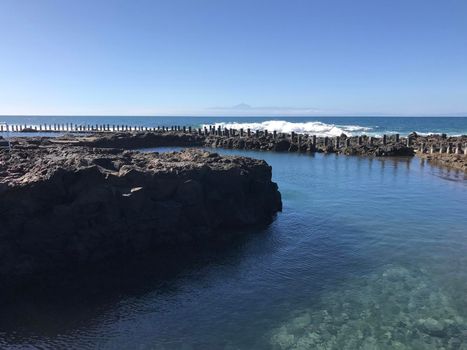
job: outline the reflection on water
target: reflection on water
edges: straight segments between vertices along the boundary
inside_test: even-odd
[[[463,175],[434,167],[417,159],[374,159],[328,155],[285,154],[216,150],[226,154],[242,154],[264,159],[273,166],[273,176],[283,194],[284,210],[268,228],[252,230],[240,238],[221,247],[206,247],[193,255],[177,250],[112,267],[113,274],[104,279],[99,270],[74,281],[72,290],[59,290],[46,300],[36,298],[11,303],[0,313],[0,348],[142,349],[419,349],[467,349],[467,228],[467,182]]]

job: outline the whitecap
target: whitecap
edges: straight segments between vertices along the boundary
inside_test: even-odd
[[[248,123],[232,122],[222,122],[213,124],[216,128],[218,127],[232,129],[250,129],[254,131],[258,130],[262,131],[267,130],[271,132],[276,131],[282,133],[289,133],[293,132],[303,134],[311,134],[319,136],[329,136],[327,137],[339,136],[344,133],[349,136],[362,134],[366,132],[369,132],[374,128],[357,125],[341,125],[329,124],[317,121],[305,122],[290,122],[282,120],[270,120],[262,122],[252,122]],[[209,123],[202,126],[205,127],[209,127]]]

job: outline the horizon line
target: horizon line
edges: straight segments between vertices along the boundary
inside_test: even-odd
[[[467,113],[456,113],[452,114],[417,115],[391,114],[380,114],[354,115],[350,114],[322,115],[255,115],[204,115],[200,114],[196,115],[149,115],[144,115],[112,114],[0,114],[0,118],[5,117],[118,117],[141,118],[175,118],[179,117],[194,118],[269,118],[333,118],[337,117],[350,118],[377,118],[386,117],[390,118],[393,117],[416,118],[435,118],[448,117],[465,118],[467,117]]]

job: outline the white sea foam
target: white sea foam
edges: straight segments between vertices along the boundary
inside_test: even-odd
[[[241,123],[237,122],[225,123],[215,123],[214,125],[217,129],[220,125],[222,128],[243,129],[245,130],[249,128],[253,131],[258,130],[262,131],[264,130],[281,132],[282,133],[289,133],[293,132],[303,134],[311,134],[319,136],[326,136],[330,137],[335,136],[339,136],[343,133],[350,136],[371,132],[372,128],[356,125],[341,125],[329,124],[317,121],[313,122],[291,122],[280,120],[271,120],[258,123]],[[203,125],[203,127],[207,127],[210,125]]]

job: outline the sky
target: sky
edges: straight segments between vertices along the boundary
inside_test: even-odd
[[[74,1],[52,0],[0,0],[0,115],[284,115],[467,115],[467,0],[460,0],[130,0],[84,0]]]

